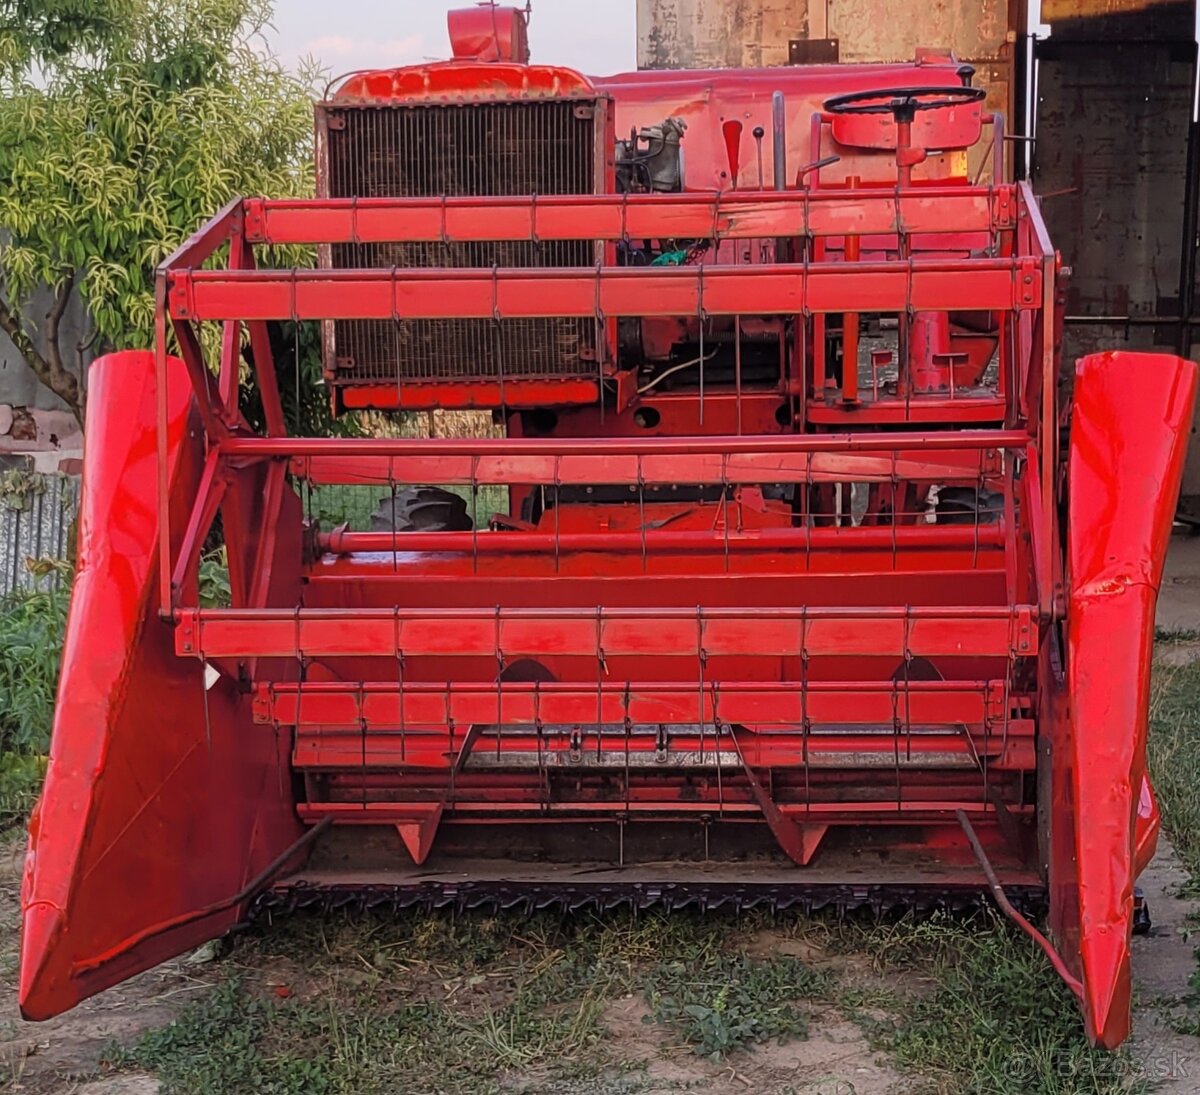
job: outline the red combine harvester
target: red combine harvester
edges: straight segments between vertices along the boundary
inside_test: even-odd
[[[19,998],[26,1017],[46,1018],[265,909],[302,907],[952,906],[993,897],[1039,941],[1078,996],[1091,1038],[1112,1047],[1129,1033],[1134,881],[1153,851],[1160,818],[1144,769],[1153,610],[1194,405],[1195,366],[1170,356],[1111,352],[1060,369],[1058,347],[1064,274],[1028,185],[1005,182],[1003,125],[951,55],[924,51],[913,63],[637,73],[593,80],[565,68],[530,65],[519,12],[454,13],[454,61],[351,75],[317,106],[318,198],[235,200],[160,268],[156,350],[112,354],[92,366],[80,548],[47,785],[31,824]],[[489,409],[502,437],[305,437],[288,431],[274,359],[284,321],[322,323],[327,383],[339,410]],[[381,504],[370,527],[321,527],[310,499],[333,484],[364,484]],[[197,566],[215,524],[228,551],[230,604],[201,607]],[[239,411],[239,372],[251,362],[262,398],[261,431]],[[316,268],[268,268],[265,260],[295,246],[316,248]],[[1047,911],[1048,940],[1022,913]]]

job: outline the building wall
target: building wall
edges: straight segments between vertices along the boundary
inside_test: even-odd
[[[57,471],[63,461],[81,456],[82,436],[78,424],[64,403],[38,380],[6,334],[0,331],[0,457],[12,454],[34,454],[33,465],[44,471]],[[65,364],[77,373],[81,368],[79,345],[89,337],[90,325],[83,302],[77,294],[72,297],[60,327],[61,343],[64,348]],[[39,348],[45,349],[39,327],[52,303],[51,294],[47,291],[36,295],[26,308],[27,326]],[[82,352],[82,371],[85,384],[87,367],[93,355],[89,349]]]
[[[755,67],[788,64],[791,40],[835,40],[840,62],[912,61],[918,47],[950,48],[959,59],[976,67],[975,84],[988,90],[988,106],[1011,118],[1013,60],[1022,3],[1010,5],[1008,0],[939,0],[893,4],[878,0],[637,0],[638,68]],[[973,168],[983,157],[983,148],[973,153]]]
[[[911,3],[901,6],[874,0],[637,0],[638,62],[640,68],[752,67],[788,63],[790,39],[837,39],[841,61],[899,61],[911,59],[917,46],[950,47],[962,60],[978,64],[1007,63],[1010,22],[1008,0],[942,0],[932,3]]]

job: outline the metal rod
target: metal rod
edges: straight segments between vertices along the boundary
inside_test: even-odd
[[[564,533],[557,537],[547,533],[502,531],[477,535],[472,532],[406,532],[400,535],[405,552],[470,552],[475,556],[553,553],[556,543],[561,552],[602,552],[608,554],[640,554],[645,550],[683,553],[715,551],[732,552],[772,551],[807,544],[847,550],[891,549],[895,544],[908,547],[953,548],[995,547],[1003,545],[1006,530],[1001,522],[978,529],[974,526],[854,526],[821,528],[809,531],[788,528],[729,534],[727,521],[723,538],[707,531],[669,531],[629,533]],[[389,551],[392,541],[390,532],[358,532],[335,530],[317,536],[318,549],[335,554]],[[728,511],[728,501],[723,501],[723,510]]]
[[[478,454],[481,458],[583,455],[622,456],[707,455],[761,453],[891,452],[898,449],[935,451],[990,449],[1023,449],[1029,442],[1029,432],[1022,430],[973,430],[958,432],[867,433],[750,435],[736,436],[622,438],[618,437],[527,438],[315,438],[303,437],[281,438],[230,436],[219,442],[223,456],[291,457],[326,456],[467,457]]]
[[[773,179],[774,189],[779,191],[786,190],[786,125],[785,98],[783,92],[778,90],[772,93]]]
[[[973,604],[958,606],[918,606],[909,608],[884,605],[858,606],[761,607],[742,609],[714,607],[704,608],[705,621],[738,620],[806,620],[810,623],[826,620],[904,620],[907,614],[912,620],[1020,620],[1032,612],[1029,604],[1000,607]],[[171,618],[199,630],[202,625],[225,621],[238,623],[301,622],[307,623],[336,622],[350,616],[357,622],[392,621],[396,616],[402,621],[494,621],[495,607],[434,610],[409,608],[389,609],[352,609],[301,608],[244,610],[222,608],[204,609],[176,609]],[[696,620],[696,609],[667,606],[648,608],[605,608],[605,621],[670,620]],[[504,609],[504,620],[594,620],[593,609],[554,608]],[[212,659],[221,655],[210,650],[207,656]],[[204,651],[196,649],[195,656],[204,657]]]
[[[733,215],[721,227],[721,238],[756,238],[799,225],[801,234],[841,235],[846,213],[852,208],[863,221],[863,233],[888,232],[894,193],[870,188],[851,199],[843,191],[813,189],[801,196],[773,173],[774,192],[695,190],[674,194],[610,194],[507,196],[363,198],[356,203],[359,243],[443,242],[447,230],[456,242],[504,240],[618,240],[653,235],[666,217],[676,233],[693,236],[706,235],[711,228],[715,203]],[[271,245],[351,243],[351,199],[265,201],[254,199],[246,203],[256,214],[256,228],[245,237],[252,244]],[[906,219],[915,218],[922,232],[944,225],[947,232],[986,229],[992,202],[984,190],[934,183],[904,200]],[[185,255],[167,260],[163,268],[168,271],[202,266]],[[838,159],[829,154],[798,169],[807,173]],[[1008,228],[1015,223],[1016,209],[1008,208],[1001,223]],[[786,146],[776,165],[786,171]]]
[[[959,808],[955,813],[989,885],[992,894],[1002,912],[1034,941],[1043,950],[1055,971],[1077,997],[1083,998],[1083,984],[1068,969],[1064,961],[1047,938],[1011,904],[1001,885],[966,813]]]
[[[1178,326],[1189,329],[1200,325],[1200,316],[1195,315],[1177,316],[1150,315],[1146,316],[1120,315],[1066,315],[1063,320],[1066,325],[1093,326]]]

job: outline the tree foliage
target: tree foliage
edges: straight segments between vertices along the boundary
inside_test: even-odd
[[[186,237],[235,195],[244,194],[297,195],[310,186],[311,74],[292,74],[268,50],[262,33],[271,12],[267,0],[0,0],[0,209],[0,323],[38,377],[80,415],[83,395],[71,366],[77,347],[63,345],[61,321],[73,289],[80,293],[90,315],[97,345],[139,347],[153,344],[153,269]],[[38,289],[53,300],[47,314],[21,317]]]

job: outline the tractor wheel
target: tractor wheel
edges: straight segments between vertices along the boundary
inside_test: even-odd
[[[985,525],[998,523],[1003,513],[1004,499],[1002,494],[990,490],[965,487],[942,487],[938,492],[936,508],[936,523],[940,525]]]
[[[371,517],[371,531],[394,532],[421,531],[425,532],[468,531],[473,530],[473,521],[468,513],[466,500],[461,496],[437,487],[417,487],[397,491],[395,495],[382,498]]]

